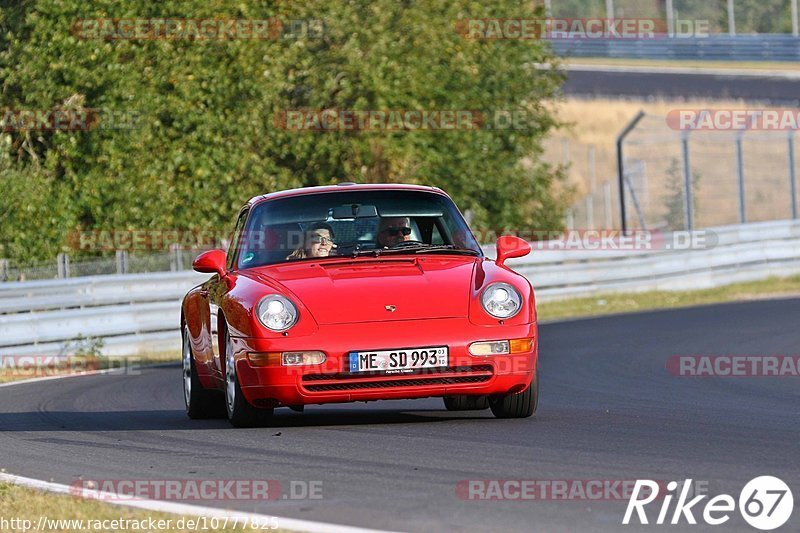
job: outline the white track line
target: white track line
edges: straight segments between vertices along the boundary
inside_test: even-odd
[[[253,519],[258,524],[276,524],[279,529],[317,533],[390,533],[385,530],[370,529],[322,522],[227,510],[218,508],[145,499],[129,500],[111,493],[93,492],[99,496],[95,499],[111,504],[173,514],[222,518],[241,521]],[[60,494],[74,495],[69,486],[0,472],[0,482],[6,482],[32,489]],[[28,379],[0,384],[0,388],[31,383],[83,376],[106,374],[119,371],[119,369],[110,369],[77,374],[69,374]]]
[[[106,503],[164,513],[233,520],[238,520],[240,524],[245,521],[249,523],[274,525],[278,529],[316,533],[388,533],[382,530],[369,529],[300,519],[287,518],[261,514],[235,511],[211,507],[145,499],[129,500],[108,492],[93,491],[89,501],[99,500]],[[0,482],[5,482],[35,490],[74,496],[74,487],[0,472]]]

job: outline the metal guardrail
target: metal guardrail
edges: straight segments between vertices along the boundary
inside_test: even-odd
[[[746,61],[800,61],[800,38],[785,34],[762,34],[758,35],[710,35],[706,37],[642,39],[586,39],[550,40],[554,50],[560,56],[653,59],[706,60]]]
[[[178,330],[181,298],[188,289],[206,279],[208,275],[186,272],[86,277],[77,279],[0,283],[0,355],[15,355],[63,353],[71,341],[79,337],[98,337],[103,339],[102,352],[107,355],[132,355],[148,351],[179,350]],[[739,226],[718,227],[709,230],[708,239],[714,245],[705,249],[685,250],[536,250],[527,257],[509,261],[508,265],[528,277],[535,287],[538,301],[544,301],[620,291],[679,290],[714,287],[730,283],[800,273],[800,221],[772,221]],[[486,246],[486,254],[492,258],[495,249]]]

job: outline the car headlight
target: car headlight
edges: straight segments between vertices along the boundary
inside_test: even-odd
[[[505,319],[513,317],[521,310],[522,298],[517,290],[509,284],[505,283],[491,283],[483,292],[481,296],[481,303],[484,310],[490,315],[496,318]]]
[[[257,306],[256,311],[259,321],[267,328],[271,330],[280,332],[289,329],[296,323],[298,316],[297,308],[290,300],[280,295],[272,294],[264,297],[260,300]]]

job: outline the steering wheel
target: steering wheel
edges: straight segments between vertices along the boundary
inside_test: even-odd
[[[388,247],[389,250],[400,249],[408,247],[416,246],[421,245],[427,245],[423,241],[415,240],[409,240],[405,241],[401,241],[392,245]]]

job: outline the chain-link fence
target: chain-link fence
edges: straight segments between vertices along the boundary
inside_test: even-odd
[[[170,251],[158,252],[140,252],[136,253],[124,251],[117,252],[114,256],[95,258],[72,258],[67,254],[60,254],[53,261],[28,265],[16,265],[0,258],[0,281],[27,281],[49,279],[62,279],[97,275],[181,271],[191,269],[192,260],[206,249],[189,250],[176,248]]]
[[[577,19],[584,18],[649,18],[666,20],[671,32],[684,32],[688,21],[704,21],[708,32],[715,34],[724,33],[732,35],[745,34],[783,33],[800,35],[798,24],[798,0],[719,0],[715,1],[699,0],[664,0],[654,1],[632,0],[542,0],[549,17]]]
[[[624,176],[626,227],[632,228],[680,230],[741,223],[798,218],[797,184],[798,164],[798,140],[794,131],[772,131],[741,129],[674,129],[663,116],[644,115],[622,144]],[[618,176],[589,187],[568,213],[567,225],[573,227],[621,226]],[[568,158],[573,182],[586,183],[583,156],[578,155],[592,148],[572,144]],[[602,166],[607,176],[609,167],[607,163]],[[616,211],[611,216],[607,212],[609,208]]]
[[[568,139],[551,137],[545,140],[543,144],[545,161],[553,165],[565,168],[569,178],[570,186],[574,187],[575,197],[580,199],[567,212],[566,226],[570,229],[585,229],[614,228],[620,226],[618,185],[615,172],[616,162],[612,152]]]

